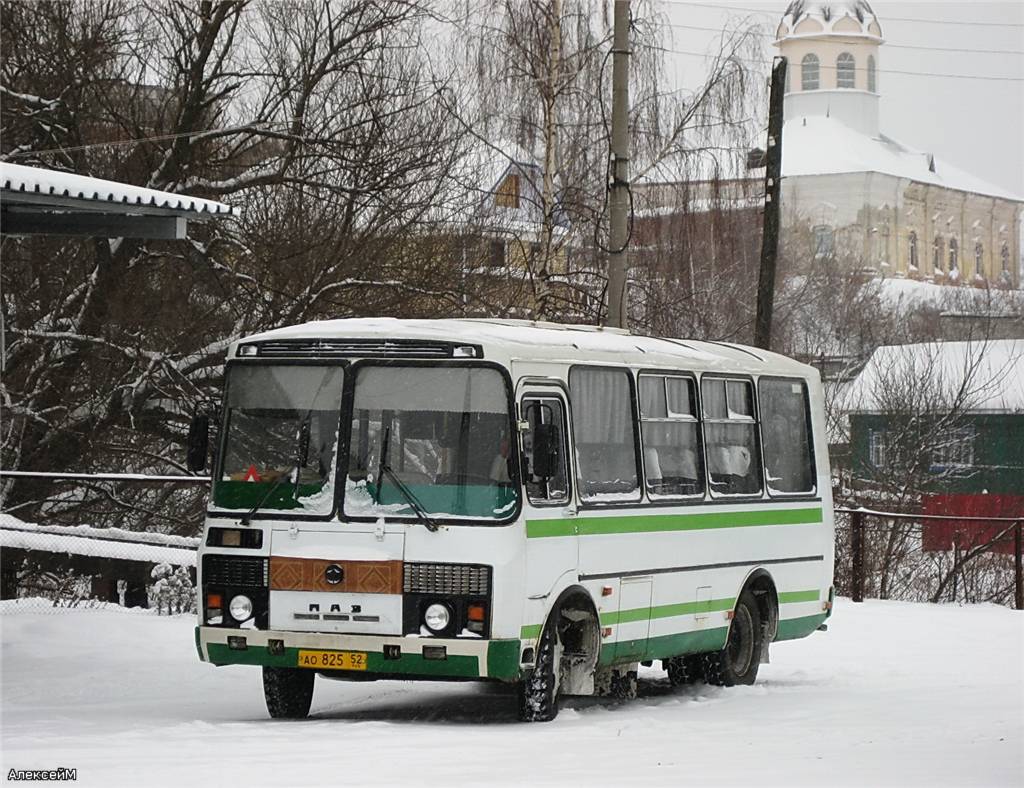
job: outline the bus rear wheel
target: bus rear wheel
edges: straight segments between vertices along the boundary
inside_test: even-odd
[[[311,706],[314,686],[315,672],[311,670],[292,668],[263,667],[263,682],[266,705],[270,716],[275,719],[301,719],[307,717]]]
[[[760,661],[762,633],[761,616],[755,599],[749,590],[744,590],[737,602],[726,646],[721,651],[704,654],[704,679],[709,684],[724,686],[751,685],[755,682]]]
[[[675,657],[665,660],[664,664],[670,684],[675,687],[694,683],[704,678],[704,658],[702,654],[690,654],[683,656]]]

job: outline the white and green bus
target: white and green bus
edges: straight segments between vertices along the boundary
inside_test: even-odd
[[[212,487],[199,563],[197,649],[204,662],[262,666],[267,707],[272,717],[304,717],[309,712],[315,679],[491,680],[515,685],[521,719],[548,720],[556,716],[560,695],[635,695],[637,665],[660,661],[672,683],[751,684],[773,641],[804,637],[825,626],[833,598],[833,522],[821,387],[816,370],[777,354],[731,344],[642,337],[618,330],[513,321],[352,319],[309,323],[248,337],[230,347]],[[208,419],[193,421],[189,463],[196,470],[206,463]]]

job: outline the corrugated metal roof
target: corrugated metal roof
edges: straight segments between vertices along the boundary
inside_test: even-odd
[[[4,198],[10,199],[6,192],[30,194],[145,208],[155,208],[193,214],[236,215],[237,211],[231,206],[223,203],[96,178],[64,172],[3,162],[0,162],[0,185]]]

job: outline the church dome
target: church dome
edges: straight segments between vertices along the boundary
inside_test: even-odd
[[[882,31],[876,16],[866,0],[793,0],[787,8],[777,32],[777,40],[796,37],[845,36],[863,37],[881,41]]]

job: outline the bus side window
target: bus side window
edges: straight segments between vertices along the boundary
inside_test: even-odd
[[[753,404],[753,388],[750,380],[703,377],[701,383],[708,476],[712,492],[719,495],[760,495],[762,490],[762,479],[758,433]]]
[[[618,368],[572,367],[569,376],[573,425],[581,500],[588,503],[635,501],[640,499],[638,456],[638,439],[632,388],[632,376],[628,370]]]
[[[567,444],[564,405],[559,398],[527,397],[522,400],[522,416],[530,424],[529,428],[523,435],[523,476],[529,500],[534,503],[564,503],[570,499],[567,471]],[[538,447],[543,451],[544,457],[537,455]]]
[[[791,379],[761,378],[758,385],[765,467],[768,490],[771,495],[809,493],[815,492],[815,477],[811,454],[811,439],[807,390],[803,381]]]
[[[678,497],[704,495],[703,463],[693,379],[687,377],[640,374],[639,379],[641,422],[645,476],[648,494],[652,500]]]

